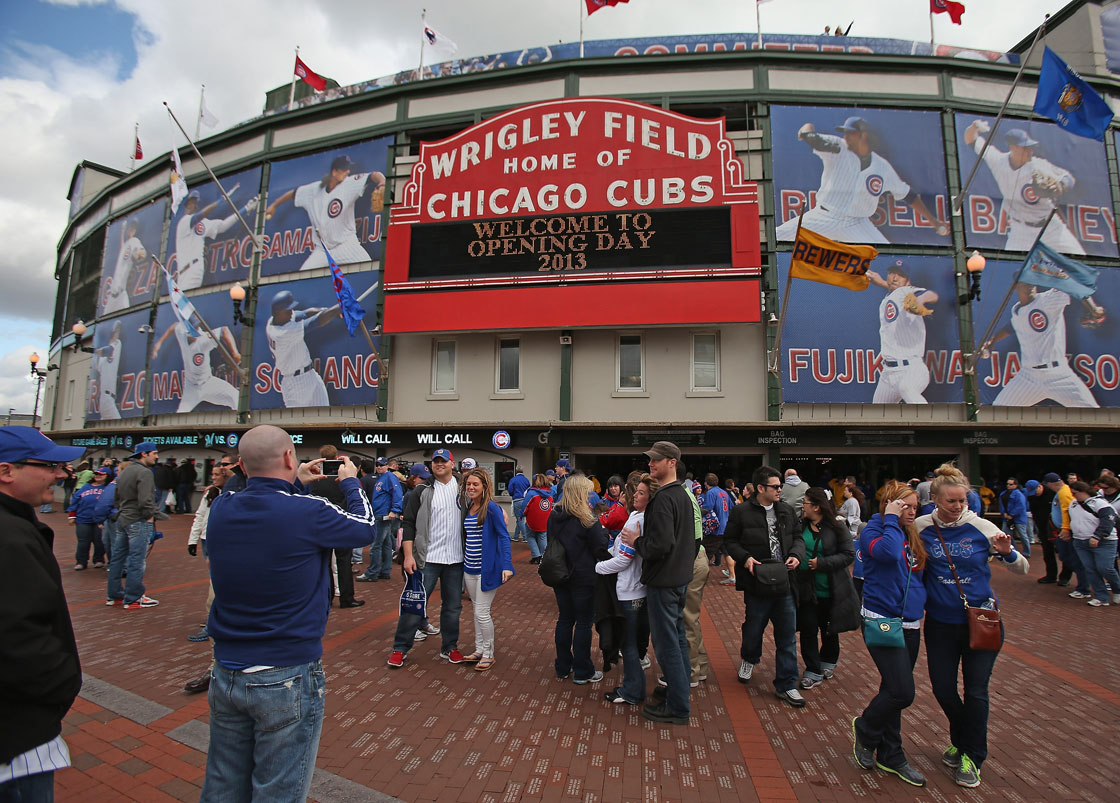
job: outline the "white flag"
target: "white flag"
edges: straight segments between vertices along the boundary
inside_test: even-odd
[[[204,96],[200,101],[200,105],[199,118],[202,125],[209,129],[215,128],[220,120],[206,107]]]
[[[458,50],[457,45],[447,37],[425,23],[422,30],[422,35],[427,46],[437,53],[449,56],[454,55]]]
[[[181,162],[176,148],[172,147],[171,158],[172,164],[170,172],[170,184],[172,203],[172,213],[176,213],[181,203],[188,195],[188,187],[184,177]]]
[[[197,338],[201,335],[198,330],[191,322],[190,318],[198,313],[191,302],[185,297],[177,284],[165,267],[161,265],[168,287],[171,307],[178,321],[183,324],[188,336]]]

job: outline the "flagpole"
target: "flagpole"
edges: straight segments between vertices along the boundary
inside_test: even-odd
[[[201,84],[199,107],[196,124],[195,140],[199,139],[203,110],[205,85]]]
[[[295,69],[298,63],[299,55],[299,46],[296,46],[295,51],[295,57],[296,61],[293,65],[293,69],[291,81],[288,107],[289,111],[292,107],[294,102],[294,94],[296,79]]]
[[[136,121],[134,132],[134,142],[131,150],[130,163],[130,173],[134,170],[138,137],[139,123]]]
[[[423,78],[424,47],[426,36],[425,28],[426,26],[426,9],[422,9],[422,15],[421,19],[422,25],[422,29],[420,53],[419,68],[418,66],[417,80],[422,82]]]
[[[929,14],[930,44],[931,44],[931,55],[934,55],[933,50],[935,46],[934,35],[934,16],[931,10]]]
[[[1045,31],[1045,19],[1038,29],[1027,54],[1021,61],[1019,69],[991,129],[985,139],[984,144],[978,157],[972,168],[966,181],[959,194],[952,199],[952,215],[959,215],[964,199],[990,144],[1011,100],[1013,93],[1019,82],[1026,66],[1030,59],[1039,40]],[[1050,15],[1046,15],[1047,20]]]
[[[787,313],[789,296],[791,291],[793,272],[792,260],[788,271],[780,308],[778,327],[772,352],[773,356],[769,370],[774,373],[778,373],[780,361],[780,349],[783,331]],[[804,211],[798,217],[798,225],[793,242],[797,243],[802,226]]]
[[[218,188],[224,198],[230,206],[236,216],[249,234],[254,246],[254,251],[260,251],[260,246],[254,231],[248,224],[220,182],[207,163],[194,142],[183,128],[165,100],[163,103],[171,118],[187,140],[192,149],[201,162],[210,178]]]
[[[203,328],[213,339],[227,361],[238,372],[239,378],[243,381],[248,381],[248,373],[243,370],[241,366],[233,357],[219,337],[213,331],[193,304],[191,306],[194,314]],[[157,264],[164,273],[165,279],[170,280],[170,274],[166,267],[153,256],[152,261]],[[168,287],[168,294],[170,298],[170,284]]]
[[[761,50],[763,46],[760,19],[760,13],[759,8],[760,4],[758,0],[755,0],[756,16],[756,25],[758,49]]]
[[[580,47],[580,58],[584,59],[584,5],[582,0],[577,0],[579,11],[579,25]]]

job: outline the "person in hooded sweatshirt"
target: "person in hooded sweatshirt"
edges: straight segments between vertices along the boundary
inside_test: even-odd
[[[796,511],[800,511],[802,502],[808,489],[808,484],[803,481],[798,475],[795,469],[790,468],[785,471],[784,482],[781,492],[781,500],[792,507]]]

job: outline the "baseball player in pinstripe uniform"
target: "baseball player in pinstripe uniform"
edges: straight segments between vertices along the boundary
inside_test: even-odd
[[[97,402],[100,420],[117,420],[121,417],[116,401],[117,382],[120,365],[122,345],[120,339],[122,324],[119,320],[113,323],[109,341],[106,345],[96,349],[93,359],[98,377]]]
[[[1001,216],[1006,213],[1010,224],[1004,249],[1026,251],[1031,249],[1051,211],[1058,208],[1057,198],[1073,188],[1075,180],[1068,171],[1034,155],[1034,149],[1039,143],[1022,128],[1012,128],[1004,136],[1009,150],[1005,153],[990,145],[984,155],[984,160],[998,186],[1003,199]],[[1059,215],[1055,215],[1043,232],[1042,242],[1061,253],[1081,255],[1087,252]],[[983,120],[974,120],[964,132],[964,142],[979,154],[986,142],[983,134],[991,129]]]
[[[1004,327],[981,346],[981,357],[987,359],[991,346],[1014,333],[1019,340],[1021,365],[1018,372],[1003,388],[993,402],[995,406],[1032,406],[1048,398],[1065,407],[1099,408],[1087,385],[1070,368],[1066,352],[1065,310],[1072,298],[1059,289],[1048,289],[1040,293],[1035,285],[1019,282],[1014,286],[1019,300],[1012,308],[1010,325]],[[1082,301],[1087,309],[1098,309],[1090,297]]]
[[[102,290],[102,306],[101,315],[107,315],[127,309],[131,305],[128,287],[133,268],[141,263],[148,254],[139,237],[139,223],[134,217],[126,222],[121,231],[121,245],[114,272]]]
[[[886,280],[875,271],[868,270],[867,275],[872,283],[887,290],[887,294],[879,306],[880,357],[883,365],[873,397],[873,404],[891,404],[902,402],[909,404],[927,404],[922,394],[929,382],[929,371],[924,361],[926,332],[925,317],[933,313],[926,305],[936,303],[938,296],[935,292],[913,286],[903,261],[898,259],[888,270]]]
[[[183,323],[176,320],[153,345],[152,359],[155,360],[164,342],[171,336],[175,336],[181,352],[184,372],[180,404],[176,413],[192,412],[204,400],[229,409],[236,409],[238,404],[238,391],[233,385],[213,374],[210,361],[210,353],[218,348],[218,341],[208,332],[199,332],[198,337],[191,337]],[[219,337],[231,356],[240,364],[240,352],[228,327],[221,326],[213,333]]]
[[[340,309],[337,305],[328,309],[312,308],[296,310],[297,301],[290,291],[285,290],[276,294],[271,303],[272,315],[267,322],[266,329],[269,347],[274,357],[275,370],[282,375],[281,394],[285,407],[324,407],[330,404],[325,384],[316,370],[305,341],[306,328],[322,325],[340,316]]]
[[[184,205],[184,211],[176,225],[176,280],[181,290],[185,291],[201,287],[205,272],[205,241],[217,237],[231,228],[237,221],[237,215],[232,213],[223,219],[212,219],[207,216],[212,214],[226,201],[222,197],[199,210],[200,194],[196,191],[191,191]],[[243,214],[247,215],[255,209],[259,199],[255,196],[245,204]],[[240,185],[236,184],[228,193],[232,197]]]
[[[935,223],[939,235],[946,236],[949,231],[948,224],[934,215],[921,198],[898,174],[890,163],[873,150],[870,143],[871,125],[862,118],[853,115],[835,130],[844,136],[816,133],[813,123],[805,123],[798,132],[798,138],[807,143],[823,164],[821,183],[816,195],[816,205],[805,213],[802,224],[811,231],[842,242],[857,243],[888,243],[886,239],[870,219],[876,212],[883,195],[889,193],[898,201],[909,204],[918,214]],[[778,226],[776,233],[779,241],[794,241],[799,219],[793,218]]]

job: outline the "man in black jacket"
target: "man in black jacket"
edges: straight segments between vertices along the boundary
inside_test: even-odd
[[[754,668],[761,660],[763,634],[768,622],[773,622],[776,650],[776,671],[774,686],[778,697],[796,707],[805,706],[805,700],[797,689],[798,669],[796,646],[796,603],[788,573],[795,571],[805,557],[805,549],[796,513],[793,508],[781,501],[782,482],[780,473],[772,467],[762,465],[751,478],[756,490],[748,500],[732,509],[724,536],[725,548],[737,565],[736,588],[744,592],[746,612],[742,628],[741,665],[737,677],[745,684],[751,679]],[[764,582],[763,573],[776,573],[775,583]],[[760,566],[765,566],[757,577],[756,572]],[[783,563],[788,572],[779,570]]]
[[[186,514],[192,512],[192,498],[197,478],[195,463],[193,458],[187,458],[175,470],[175,490],[176,500],[175,513]]]
[[[667,684],[666,697],[663,702],[644,705],[642,713],[644,717],[653,721],[687,725],[690,711],[690,659],[684,619],[687,585],[692,578],[696,549],[694,504],[676,476],[676,465],[681,456],[679,448],[671,442],[658,441],[647,453],[650,474],[661,486],[646,510],[644,532],[632,545],[643,561],[641,582],[647,586],[647,606],[652,642]]]
[[[82,686],[79,658],[58,564],[53,554],[53,531],[36,519],[35,509],[52,498],[55,483],[66,476],[62,465],[81,456],[83,448],[58,446],[32,427],[0,427],[0,766],[6,770],[0,784],[0,800],[54,801],[54,771],[70,765],[69,754],[60,734],[62,721]]]

